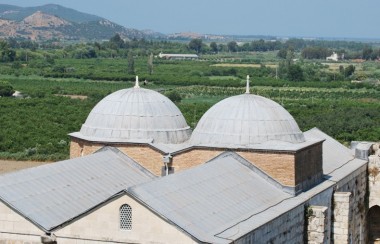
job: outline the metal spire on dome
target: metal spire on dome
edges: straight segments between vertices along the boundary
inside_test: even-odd
[[[250,79],[249,75],[247,75],[246,90],[245,94],[246,92],[246,94],[250,94],[250,86],[249,81],[250,83],[249,77]]]
[[[138,76],[136,76],[136,79],[134,88],[140,88],[139,83]]]

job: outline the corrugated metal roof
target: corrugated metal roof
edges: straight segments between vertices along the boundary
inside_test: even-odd
[[[160,179],[127,189],[133,195],[139,199],[155,211],[169,219],[187,232],[201,241],[212,242],[223,242],[220,238],[213,236],[234,224],[247,218],[253,214],[263,211],[267,208],[278,203],[291,196],[276,187],[249,168],[231,156],[227,157],[217,158],[205,164],[186,171],[177,173]]]
[[[109,95],[100,101],[93,109],[88,116],[79,133],[71,134],[73,136],[92,141],[103,141],[107,142],[112,141],[133,141],[146,140],[161,143],[182,143],[190,138],[191,130],[181,112],[171,100],[157,92],[152,90],[140,88],[130,88],[117,91]]]
[[[4,202],[40,227],[47,231],[52,229],[76,217],[101,203],[115,194],[128,187],[151,180],[154,176],[131,159],[116,149],[106,148],[96,153],[91,155],[32,168],[23,170],[0,176],[0,199]]]
[[[236,96],[230,97],[223,100],[211,107],[202,117],[194,130],[190,139],[190,143],[196,145],[207,144],[216,145],[221,144],[242,146],[243,145],[258,144],[269,141],[283,141],[293,143],[300,143],[305,141],[304,137],[293,117],[281,106],[272,100],[257,95],[249,94],[244,94]]]

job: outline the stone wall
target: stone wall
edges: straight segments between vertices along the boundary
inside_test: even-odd
[[[333,226],[333,237],[334,243],[339,244],[344,244],[351,243],[352,235],[352,229],[351,225],[352,219],[352,206],[353,208],[352,194],[349,192],[336,192],[334,195],[334,206],[332,226]]]
[[[235,241],[234,243],[240,244],[251,243],[287,243],[298,244],[304,243],[304,218],[305,212],[304,205],[301,205],[289,211],[270,222],[260,227],[246,235]]]
[[[132,198],[127,195],[123,195],[75,221],[69,225],[59,230],[54,233],[57,239],[57,244],[73,244],[71,243],[81,244],[113,242],[122,243],[184,243],[197,243],[178,228],[170,224]],[[131,230],[120,230],[119,209],[124,204],[128,204],[132,210],[132,226]]]
[[[322,147],[322,143],[320,143],[304,149],[296,153],[295,160],[295,184],[300,186],[300,188],[304,191],[321,182],[322,178],[323,170]]]
[[[328,208],[324,206],[310,206],[307,210],[308,223],[307,228],[307,237],[308,243],[313,244],[318,244],[327,243],[328,236],[328,218],[329,220],[328,212]]]
[[[26,219],[21,216],[6,205],[0,202],[0,243],[9,244],[17,243],[22,244],[26,243],[30,244],[39,243],[41,242],[41,236],[45,233],[33,224]]]
[[[239,239],[236,243],[310,243],[314,244],[319,243],[367,243],[366,204],[367,171],[365,164],[358,169],[339,181],[333,184],[328,188],[318,193],[296,208],[284,214],[253,231]],[[348,195],[350,200],[339,198],[341,195]],[[316,204],[320,210],[318,214],[314,210]],[[307,224],[304,219],[308,220]],[[312,219],[308,218],[312,215]]]
[[[369,173],[368,177],[369,189],[369,208],[370,208],[376,205],[380,206],[380,143],[379,143],[372,145],[372,149],[373,153],[369,158],[368,173]]]
[[[351,193],[351,200],[350,209],[352,218],[350,222],[349,231],[350,239],[351,243],[367,243],[367,235],[368,231],[367,224],[367,218],[366,214],[368,210],[367,201],[367,181],[368,177],[367,170],[367,165],[365,165],[360,168],[343,179],[338,182],[336,188],[336,192],[347,192]],[[333,225],[333,232],[335,231],[335,227]],[[333,206],[333,211],[335,211],[335,206]]]

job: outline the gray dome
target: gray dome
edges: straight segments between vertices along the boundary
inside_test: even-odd
[[[164,143],[169,144],[181,143],[189,139],[191,131],[182,114],[175,104],[166,97],[157,92],[151,90],[140,88],[131,88],[117,91],[109,95],[103,99],[93,108],[82,127],[79,133],[72,134],[76,137],[93,141],[110,142],[145,142]]]
[[[195,145],[218,145],[241,146],[245,147],[251,144],[257,144],[269,141],[281,141],[293,143],[300,143],[305,141],[304,136],[293,117],[281,106],[272,100],[257,95],[249,94],[241,95],[230,97],[219,102],[209,109],[200,120],[193,132],[189,143]]]

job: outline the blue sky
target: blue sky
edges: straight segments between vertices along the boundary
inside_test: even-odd
[[[150,29],[164,33],[187,32],[196,32],[208,34],[270,35],[277,36],[322,37],[376,38],[380,38],[379,24],[380,20],[380,0],[374,0],[249,0],[124,0],[10,0],[6,1],[0,0],[0,3],[22,6],[36,6],[49,3],[53,3],[103,17],[127,27],[141,29]]]

